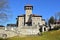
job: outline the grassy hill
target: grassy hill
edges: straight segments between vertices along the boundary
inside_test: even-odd
[[[60,30],[55,30],[57,31],[51,31],[42,33],[42,35],[40,36],[34,36],[22,37],[14,37],[6,39],[8,40],[60,40]]]

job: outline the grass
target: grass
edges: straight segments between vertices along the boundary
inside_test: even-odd
[[[7,40],[60,40],[60,30],[55,30],[57,31],[51,31],[42,33],[42,36],[31,36],[21,37],[17,37],[7,38]]]

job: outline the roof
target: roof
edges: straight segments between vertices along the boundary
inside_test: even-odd
[[[33,17],[43,17],[38,15],[32,14],[30,15]],[[24,14],[19,16],[17,17],[24,17],[26,15]]]
[[[33,6],[29,4],[28,4],[24,6],[24,10],[33,10]],[[27,8],[26,9],[26,7],[27,7]]]
[[[7,24],[7,26],[16,27],[18,25],[14,24]]]
[[[23,15],[19,15],[18,17],[24,17],[25,15],[24,13]]]
[[[6,26],[0,25],[0,27],[4,27]]]

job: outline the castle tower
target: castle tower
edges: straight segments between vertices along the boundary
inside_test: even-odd
[[[24,9],[26,14],[25,18],[25,22],[28,22],[29,18],[32,13],[33,7],[32,5],[27,5],[23,7],[25,8]]]

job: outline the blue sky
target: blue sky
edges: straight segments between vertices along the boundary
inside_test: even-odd
[[[10,12],[11,10],[11,12],[7,14],[12,14],[12,16],[8,22],[5,24],[10,23],[16,23],[16,19],[18,15],[25,14],[24,6],[27,4],[29,4],[33,5],[33,13],[39,15],[41,15],[43,18],[44,19],[48,20],[51,16],[54,16],[56,12],[60,12],[60,0],[9,0]]]

